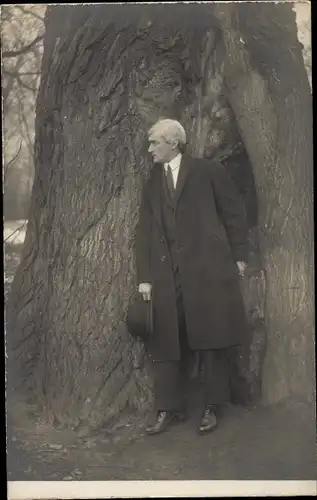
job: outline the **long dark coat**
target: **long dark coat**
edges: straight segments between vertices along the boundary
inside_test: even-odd
[[[194,350],[216,349],[236,345],[249,340],[249,333],[242,296],[240,292],[238,270],[236,261],[247,261],[246,243],[248,230],[244,205],[224,167],[217,162],[194,158],[184,155],[181,162],[175,195],[175,217],[179,262],[179,269],[182,287],[188,340],[189,346]],[[177,360],[180,356],[176,300],[172,263],[162,225],[161,194],[162,171],[163,165],[156,164],[152,169],[149,179],[144,185],[136,236],[136,262],[138,283],[151,283],[153,287],[154,335],[148,346],[153,361]]]

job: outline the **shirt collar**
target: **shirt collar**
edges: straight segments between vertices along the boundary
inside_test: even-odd
[[[178,155],[169,162],[164,164],[165,169],[167,169],[168,165],[170,165],[172,170],[173,170],[179,167],[181,162],[182,156],[182,155],[180,152]]]

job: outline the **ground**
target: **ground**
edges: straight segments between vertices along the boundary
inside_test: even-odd
[[[206,436],[198,436],[195,431],[199,416],[198,410],[194,410],[186,423],[173,426],[169,431],[157,436],[146,436],[144,432],[144,422],[132,416],[119,428],[110,431],[105,429],[94,435],[79,437],[72,433],[50,428],[34,418],[24,419],[23,429],[8,421],[8,480],[44,480],[48,481],[61,480],[214,480],[316,480],[315,446],[316,436],[313,410],[303,404],[288,402],[272,407],[260,407],[250,410],[235,407],[227,409],[216,432]]]
[[[234,406],[224,408],[218,429],[210,435],[198,436],[195,431],[199,420],[201,408],[199,402],[201,397],[197,381],[193,381],[190,399],[189,421],[173,427],[164,434],[148,437],[144,431],[146,420],[137,415],[123,415],[116,427],[101,430],[95,435],[80,436],[73,431],[57,429],[42,421],[34,409],[21,400],[13,399],[7,404],[7,477],[9,481],[39,480],[43,481],[72,480],[235,480],[316,480],[316,422],[314,408],[300,401],[286,401],[274,406],[260,406],[250,409]],[[5,244],[5,296],[8,291],[19,260],[19,250],[23,241],[23,236],[12,242]],[[19,224],[16,220],[14,224],[5,223],[5,235],[10,235]]]

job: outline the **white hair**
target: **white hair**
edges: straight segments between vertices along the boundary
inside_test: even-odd
[[[152,126],[149,131],[149,135],[153,134],[157,134],[164,138],[168,142],[172,142],[177,139],[178,144],[184,146],[186,143],[186,133],[182,125],[178,121],[170,119],[161,119]]]

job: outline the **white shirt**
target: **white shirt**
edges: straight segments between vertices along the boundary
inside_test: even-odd
[[[173,179],[174,187],[175,188],[176,187],[179,171],[182,155],[180,152],[179,154],[168,163],[164,163],[164,168],[166,173],[169,165],[171,166]]]

